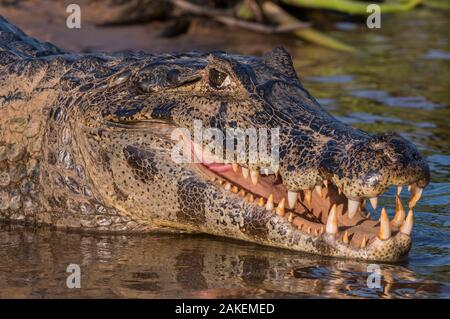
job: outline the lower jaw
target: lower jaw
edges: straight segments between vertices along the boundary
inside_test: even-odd
[[[391,261],[399,261],[408,252],[411,244],[410,236],[400,233],[398,227],[392,226],[392,237],[386,240],[382,240],[377,237],[378,221],[374,221],[367,217],[368,213],[363,206],[351,220],[347,215],[347,200],[344,195],[340,195],[334,185],[330,185],[320,194],[313,192],[311,205],[306,204],[303,193],[295,206],[291,210],[285,207],[284,214],[280,214],[277,209],[273,209],[272,213],[277,220],[286,225],[286,231],[291,235],[284,241],[276,236],[268,242],[259,242],[262,244],[328,256],[368,260]],[[229,196],[239,197],[249,203],[252,196],[253,198],[252,204],[261,208],[267,204],[268,197],[272,195],[275,208],[286,195],[286,188],[272,175],[261,177],[257,185],[253,185],[250,178],[244,179],[240,171],[234,172],[230,165],[217,164],[209,165],[198,164],[198,166],[203,176],[219,187],[225,189],[230,183]],[[339,231],[335,234],[328,234],[325,230],[330,208],[333,204],[337,204],[337,218],[339,225]]]

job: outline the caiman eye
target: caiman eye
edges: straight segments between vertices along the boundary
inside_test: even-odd
[[[225,88],[231,84],[231,79],[229,75],[216,69],[213,68],[209,70],[209,82],[210,86],[216,89],[221,89]]]

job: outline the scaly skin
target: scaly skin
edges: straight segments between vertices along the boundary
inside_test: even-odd
[[[9,220],[52,225],[57,227],[112,232],[199,232],[324,255],[372,260],[395,261],[406,255],[411,245],[411,236],[394,225],[388,239],[376,235],[378,224],[366,217],[364,208],[353,218],[348,217],[346,197],[357,200],[379,195],[390,185],[412,185],[422,188],[429,183],[429,168],[412,144],[393,133],[371,135],[345,125],[329,115],[301,85],[285,50],[276,49],[262,58],[234,55],[219,52],[154,55],[141,53],[105,54],[71,54],[28,37],[5,20],[0,20],[0,218]],[[173,128],[182,127],[193,131],[193,120],[201,120],[204,125],[223,130],[227,128],[280,128],[280,179],[262,178],[260,188],[253,188],[228,172],[219,175],[200,164],[177,164],[170,157],[175,142],[170,137]],[[302,195],[296,209],[284,214],[276,214],[227,190],[216,181],[224,179],[235,183],[241,188],[266,198],[273,190],[275,203],[279,203],[287,190],[300,191]],[[331,204],[337,204],[338,233],[324,232]],[[305,199],[305,191],[326,181],[330,181],[324,198],[315,194],[310,204]],[[246,164],[240,166],[255,169],[265,167],[268,163]],[[343,231],[350,233],[351,244],[342,241]],[[361,246],[364,236],[368,243]]]

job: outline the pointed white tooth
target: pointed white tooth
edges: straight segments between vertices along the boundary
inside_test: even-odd
[[[242,167],[242,174],[244,179],[247,179],[249,176],[249,169],[247,168]]]
[[[239,170],[238,169],[239,165],[236,163],[232,163],[232,168],[235,173]]]
[[[366,246],[367,241],[365,236],[364,236],[360,245],[360,248],[365,248]]]
[[[274,209],[273,195],[271,194],[269,195],[265,208],[266,206],[266,210],[271,211]]]
[[[322,186],[320,185],[315,185],[315,190],[317,194],[321,197],[322,197]]]
[[[337,209],[336,204],[333,204],[333,205],[330,210],[327,221],[326,228],[326,232],[329,234],[335,234],[338,232],[337,217]]]
[[[393,225],[398,226],[402,225],[405,219],[405,212],[400,198],[397,194],[396,197],[396,207],[395,214],[391,222]]]
[[[279,170],[279,165],[272,165],[271,168],[271,170],[275,176],[278,176]]]
[[[400,232],[401,232],[407,235],[410,235],[412,231],[414,220],[414,216],[413,211],[414,210],[410,209],[404,223],[403,224],[400,228]]]
[[[231,186],[232,187],[230,183],[226,183],[224,189],[228,191],[231,190]]]
[[[410,193],[411,191],[412,185],[408,185],[408,188],[407,188]]]
[[[253,185],[256,186],[258,184],[259,176],[259,171],[257,170],[251,170],[250,173],[251,180]]]
[[[311,207],[312,201],[312,190],[308,189],[304,189],[303,192],[304,192],[305,200],[306,204]]]
[[[281,198],[283,199],[278,203],[278,205],[276,209],[276,213],[281,216],[284,216],[285,214],[285,198]]]
[[[246,200],[251,203],[255,202],[254,201],[254,197],[253,194],[249,194],[246,196]]]
[[[397,193],[395,193],[399,196],[401,193],[403,187],[401,186],[397,186]]]
[[[263,171],[264,175],[267,176],[269,175],[269,169],[268,168],[264,168]]]
[[[356,214],[358,210],[360,203],[360,202],[361,201],[357,200],[348,199],[348,215],[351,220]]]
[[[345,230],[343,237],[343,241],[345,244],[349,244],[348,232],[346,231]]]
[[[378,234],[378,238],[382,240],[386,240],[390,238],[391,236],[391,232],[389,218],[385,208],[382,208],[381,213],[380,220],[380,224]]]
[[[374,210],[376,210],[377,207],[378,197],[371,197],[373,198],[369,198],[370,203]]]
[[[288,222],[290,222],[291,223],[293,219],[293,215],[294,214],[290,213],[288,215]]]
[[[264,198],[262,197],[260,197],[258,202],[258,206],[263,207],[265,204]]]
[[[298,192],[292,191],[288,191],[288,204],[289,208],[293,209],[295,206],[297,202],[298,196]]]
[[[418,187],[414,187],[410,198],[409,201],[409,207],[410,209],[414,208],[416,204],[419,200],[422,194],[423,190],[423,188]]]

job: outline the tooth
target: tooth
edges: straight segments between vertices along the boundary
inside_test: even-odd
[[[311,234],[311,227],[308,227],[307,232],[309,234]]]
[[[407,216],[405,221],[401,227],[400,228],[400,232],[401,232],[407,235],[410,235],[412,231],[414,220],[414,216],[413,211],[414,210],[410,209]]]
[[[292,191],[288,191],[288,204],[289,208],[293,209],[295,207],[298,197],[298,192]]]
[[[323,180],[323,183],[326,189],[328,186],[328,180]]]
[[[259,176],[259,172],[256,170],[251,170],[250,173],[251,180],[253,185],[256,186],[258,182]]]
[[[237,186],[233,186],[231,189],[231,192],[236,193],[240,192],[239,191],[239,188]]]
[[[244,179],[247,179],[249,175],[249,169],[247,168],[242,167],[242,174]]]
[[[265,204],[264,198],[262,197],[260,197],[258,202],[258,206],[263,207]]]
[[[254,198],[253,194],[248,194],[246,198],[248,202],[253,203],[254,202]]]
[[[316,228],[314,232],[315,236],[319,236],[320,234],[320,233],[319,229]]]
[[[302,191],[304,191],[305,198],[305,202],[306,202],[308,206],[311,206],[312,202],[312,191],[310,189],[306,189]]]
[[[408,185],[408,188],[407,188],[410,193],[411,191],[412,185]]]
[[[342,189],[340,188],[338,188],[338,194],[341,195],[342,193]]]
[[[282,199],[279,203],[276,209],[276,213],[281,216],[284,216],[285,214],[285,198],[282,198]]]
[[[277,178],[279,171],[279,165],[275,166],[271,166],[271,169],[272,171],[275,175]]]
[[[270,211],[274,209],[273,195],[271,194],[269,195],[265,208],[266,206],[266,210]]]
[[[361,201],[357,200],[348,199],[348,215],[350,219],[351,219],[355,216]]]
[[[398,226],[402,225],[405,219],[405,212],[400,198],[397,194],[396,197],[396,209],[395,214],[391,222],[393,225]]]
[[[288,215],[288,222],[290,222],[291,223],[293,219],[293,215],[294,214],[290,213]]]
[[[400,194],[402,190],[402,186],[397,186],[397,193],[395,194],[399,195],[400,195]]]
[[[365,210],[366,206],[366,201],[363,197],[360,202],[361,211]]]
[[[378,197],[373,197],[369,199],[370,202],[372,207],[374,208],[372,209],[376,210],[377,207]]]
[[[324,228],[322,225],[319,231],[320,235],[321,234],[324,232]]]
[[[390,238],[391,236],[391,232],[389,218],[385,208],[382,208],[381,212],[380,221],[380,225],[378,233],[378,238],[382,240],[386,240]]]
[[[263,171],[263,172],[265,175],[266,176],[270,175],[269,174],[269,169],[268,168],[264,168]]]
[[[216,177],[212,177],[211,180],[213,182],[217,181],[216,180]]]
[[[349,242],[348,233],[349,232],[345,231],[343,237],[343,242],[346,244],[350,243]]]
[[[220,179],[218,181],[219,185],[223,185],[224,183],[224,181]]]
[[[239,195],[243,197],[245,197],[246,193],[244,189],[242,189],[239,191]]]
[[[230,183],[226,183],[224,189],[228,191],[231,190],[231,186],[232,187]]]
[[[298,230],[302,230],[303,224],[299,224],[301,225],[298,225]]]
[[[232,163],[232,168],[235,173],[239,170],[238,169],[239,165],[236,163]]]
[[[366,238],[364,235],[361,243],[360,248],[365,248],[366,246],[367,240],[366,242]]]
[[[320,185],[316,185],[315,188],[316,193],[321,197],[322,197],[322,186]]]
[[[327,221],[326,228],[326,232],[329,234],[336,234],[338,230],[337,219],[337,209],[336,204],[332,204],[334,205],[331,207]]]
[[[413,191],[409,200],[409,207],[410,209],[414,208],[416,204],[419,200],[421,196],[423,190],[424,189],[419,187],[415,187],[414,186]]]

